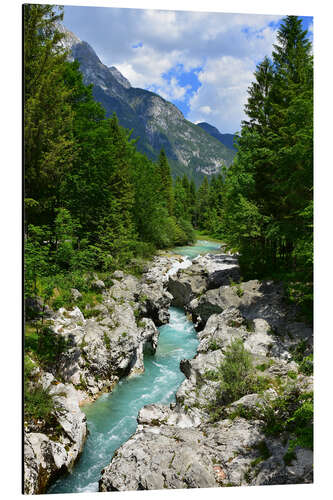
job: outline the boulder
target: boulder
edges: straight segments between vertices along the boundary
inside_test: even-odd
[[[168,286],[168,290],[171,294],[173,298],[172,301],[172,305],[176,307],[184,307],[196,296],[205,292],[207,285],[206,279],[202,271],[200,271],[192,265],[186,269],[180,270],[174,275],[169,277]]]
[[[148,422],[139,425],[135,434],[123,445],[116,452],[109,466],[103,469],[99,485],[99,491],[112,491],[188,488],[200,488],[217,487],[229,484],[237,485],[245,484],[244,475],[247,467],[256,456],[256,452],[251,450],[263,437],[257,424],[240,419],[230,426],[230,420],[219,423],[214,427],[208,424],[205,428],[195,427],[182,427],[176,424],[163,423],[159,426],[155,419],[153,426],[147,409],[140,415],[140,422]]]
[[[168,323],[170,316],[169,309],[172,299],[172,295],[167,291],[166,291],[161,282],[157,282],[149,284],[145,283],[140,285],[137,295],[137,299],[139,303],[139,309],[142,315],[150,317],[154,322],[158,326]]]
[[[52,309],[46,304],[44,302],[41,297],[35,296],[37,297],[27,297],[25,300],[25,314],[27,319],[33,319],[40,318],[42,315],[47,318],[51,318],[54,313]]]
[[[231,282],[238,283],[240,280],[240,271],[237,256],[227,254],[220,253],[216,254],[207,254],[203,256],[200,256],[193,260],[193,265],[203,269],[206,277],[208,289],[214,289],[224,285],[230,285]]]
[[[174,256],[170,257],[161,255],[162,256],[155,256],[151,264],[143,275],[142,281],[148,284],[153,284],[159,282],[166,283],[170,275],[174,274],[179,268],[183,268],[191,265],[191,261],[185,257],[178,256]]]
[[[123,279],[125,275],[123,271],[119,270],[117,270],[113,273],[112,277],[120,280]]]
[[[44,493],[49,486],[60,474],[70,471],[82,451],[87,434],[86,417],[80,409],[79,405],[82,400],[82,395],[70,384],[57,383],[52,374],[43,373],[40,382],[44,388],[48,388],[54,399],[56,407],[54,414],[57,425],[54,429],[47,429],[47,433],[39,432],[30,432],[28,427],[25,433],[24,440],[24,494],[37,494]]]
[[[99,292],[103,291],[105,289],[105,285],[103,281],[99,279],[96,279],[91,282],[91,288]]]
[[[73,301],[77,301],[82,299],[82,294],[79,292],[80,291],[74,288],[72,288],[70,289],[71,293],[71,297]]]

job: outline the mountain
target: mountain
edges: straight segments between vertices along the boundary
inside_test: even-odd
[[[206,122],[203,122],[196,124],[200,127],[213,137],[214,137],[218,140],[228,148],[237,151],[237,150],[234,145],[234,140],[236,136],[233,134],[228,134],[230,133],[223,134],[215,127],[211,125]]]
[[[218,173],[221,165],[229,166],[235,156],[235,152],[208,134],[201,128],[185,119],[180,110],[174,105],[155,93],[142,89],[132,87],[129,81],[114,66],[108,67],[102,63],[93,49],[87,42],[81,40],[61,25],[60,29],[66,36],[62,44],[71,51],[70,60],[76,59],[80,64],[80,70],[85,84],[93,84],[93,94],[96,100],[102,104],[108,117],[116,112],[119,121],[122,126],[133,131],[132,138],[138,138],[137,146],[139,150],[155,161],[163,146],[170,164],[173,176],[186,174],[198,183],[202,181],[204,176]]]

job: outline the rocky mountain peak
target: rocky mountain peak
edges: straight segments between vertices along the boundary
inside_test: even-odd
[[[121,125],[133,131],[132,137],[138,139],[137,146],[139,150],[153,160],[157,159],[161,148],[164,148],[170,164],[173,176],[186,174],[189,178],[194,179],[198,185],[205,175],[213,175],[219,172],[222,165],[230,166],[236,152],[221,143],[217,135],[208,133],[200,127],[186,120],[180,110],[173,104],[167,101],[157,94],[148,90],[132,87],[130,83],[114,65],[109,67],[102,63],[92,47],[86,42],[81,40],[63,26],[59,30],[66,35],[65,40],[66,48],[70,48],[71,52],[69,59],[78,61],[83,75],[83,80],[86,85],[93,84],[93,94],[95,99],[100,102],[106,111],[106,115],[110,116],[115,112]]]
[[[65,35],[63,39],[61,41],[61,46],[62,46],[67,50],[71,50],[74,45],[81,43],[81,40],[72,32],[66,28],[63,24],[59,23],[57,23],[57,30],[61,33]]]
[[[130,83],[121,73],[115,66],[112,66],[108,68],[113,77],[124,87],[128,89],[131,88],[131,84]]]

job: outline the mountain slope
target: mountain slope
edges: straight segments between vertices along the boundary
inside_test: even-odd
[[[203,122],[196,124],[200,127],[213,137],[214,137],[218,140],[228,148],[237,151],[237,150],[234,145],[234,140],[236,136],[233,134],[223,134],[215,127],[211,125],[206,122]]]
[[[219,172],[221,164],[229,166],[232,162],[235,152],[220,143],[218,139],[209,135],[198,126],[186,120],[178,108],[155,93],[139,88],[133,88],[126,78],[114,67],[108,67],[102,63],[93,49],[88,43],[80,40],[63,26],[61,30],[66,34],[64,45],[71,50],[71,59],[78,60],[85,84],[93,84],[93,95],[104,107],[108,116],[116,112],[121,125],[133,131],[132,138],[138,138],[137,148],[155,161],[157,159],[160,149],[164,148],[171,166],[173,176],[185,174],[199,182],[203,179],[203,175],[211,175]]]

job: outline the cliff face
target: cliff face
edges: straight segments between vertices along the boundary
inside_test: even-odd
[[[108,117],[116,112],[121,125],[133,131],[132,138],[138,138],[138,149],[154,160],[158,157],[160,149],[164,148],[171,165],[173,175],[180,175],[184,173],[198,181],[205,175],[216,174],[222,165],[230,166],[236,153],[198,126],[186,120],[178,108],[155,93],[139,88],[133,88],[130,83],[114,66],[108,67],[102,63],[93,49],[87,42],[82,41],[62,26],[62,31],[67,35],[63,43],[71,52],[70,60],[78,60],[85,84],[93,84],[93,94],[96,100],[100,102],[105,109]]]

